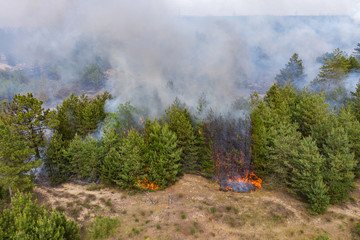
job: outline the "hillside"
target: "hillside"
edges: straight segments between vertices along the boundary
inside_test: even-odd
[[[310,215],[302,202],[296,199],[284,190],[268,186],[252,193],[219,192],[217,184],[202,177],[194,175],[185,175],[179,182],[163,191],[144,193],[139,193],[131,195],[115,189],[103,188],[93,185],[85,185],[78,183],[66,183],[58,187],[39,186],[35,188],[35,192],[40,201],[48,206],[65,212],[68,216],[78,221],[81,225],[86,227],[95,214],[119,217],[120,223],[115,234],[112,239],[143,239],[147,237],[151,239],[271,239],[313,239],[322,234],[328,232],[330,239],[358,239],[352,231],[356,222],[360,220],[360,189],[358,185],[351,195],[351,200],[344,204],[331,206],[326,214],[317,216]],[[85,231],[83,226],[82,231],[83,239],[86,239]]]

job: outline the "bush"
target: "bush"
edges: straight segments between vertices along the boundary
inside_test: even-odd
[[[89,229],[87,229],[88,234],[90,239],[94,239],[107,238],[116,233],[116,227],[119,223],[119,219],[118,218],[114,218],[112,219],[109,217],[100,216],[96,216],[94,220],[91,223]]]
[[[355,226],[354,230],[357,235],[360,236],[360,220]]]
[[[39,207],[37,205],[37,201],[31,201],[32,195],[28,194],[24,195],[19,193],[14,196],[12,203],[12,209],[6,209],[0,217],[0,239],[16,239],[53,240],[60,239],[79,240],[80,238],[79,231],[79,227],[73,220],[67,220],[65,215],[56,211],[47,211],[43,205]]]

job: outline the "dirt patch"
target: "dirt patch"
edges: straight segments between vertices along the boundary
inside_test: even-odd
[[[312,239],[321,234],[328,233],[331,239],[353,239],[352,229],[356,222],[360,220],[358,196],[360,192],[359,187],[353,192],[351,200],[343,205],[332,206],[326,214],[318,216],[313,216],[309,214],[303,203],[284,191],[261,189],[252,193],[221,192],[216,183],[195,175],[185,175],[177,184],[163,191],[150,192],[131,195],[116,189],[103,188],[95,190],[88,190],[92,187],[69,183],[56,188],[46,186],[38,187],[34,190],[41,202],[45,203],[50,207],[63,211],[82,225],[86,227],[96,215],[117,216],[121,220],[116,235],[111,239],[143,239],[147,236],[151,239],[269,239]],[[86,239],[85,233],[82,238]]]

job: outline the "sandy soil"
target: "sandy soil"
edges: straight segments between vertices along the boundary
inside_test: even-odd
[[[82,233],[83,239],[87,239],[85,229],[96,214],[120,218],[120,223],[115,234],[111,239],[173,239],[252,239],[314,239],[321,234],[327,234],[332,239],[359,239],[353,232],[354,225],[360,220],[360,190],[358,186],[352,194],[351,198],[347,203],[330,207],[327,214],[315,216],[310,215],[304,204],[282,189],[263,188],[252,193],[220,192],[217,184],[199,176],[193,175],[185,175],[177,184],[163,191],[140,193],[130,195],[116,189],[103,188],[91,191],[89,186],[72,183],[67,183],[55,188],[47,186],[36,187],[35,191],[40,201],[48,206],[63,211],[70,217],[79,222],[83,227]]]

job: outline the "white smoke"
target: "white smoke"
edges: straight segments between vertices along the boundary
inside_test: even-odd
[[[134,105],[148,108],[155,114],[172,102],[176,96],[191,106],[195,106],[200,95],[205,92],[210,105],[218,109],[229,107],[234,99],[248,95],[256,88],[264,90],[270,86],[279,70],[284,67],[293,53],[297,52],[304,63],[308,83],[317,75],[320,66],[316,61],[317,57],[338,47],[350,54],[360,39],[359,25],[349,17],[307,17],[270,17],[266,16],[240,17],[191,17],[179,16],[179,11],[172,1],[158,0],[59,0],[55,1],[39,0],[0,1],[0,28],[15,35],[11,42],[11,52],[25,61],[43,64],[59,60],[67,62],[83,61],[99,56],[108,58],[115,72],[107,83],[107,88],[116,98],[107,104],[109,111],[114,111],[118,104],[130,100]],[[263,15],[269,10],[258,1],[243,2],[241,6],[251,14],[254,6],[264,10]],[[64,86],[71,83],[77,75],[70,71],[63,71],[62,82]],[[275,1],[274,7],[284,4],[284,9],[291,9],[292,5],[287,1]],[[350,1],[344,3],[341,11],[347,12],[351,6]],[[74,58],[74,50],[83,49]]]

